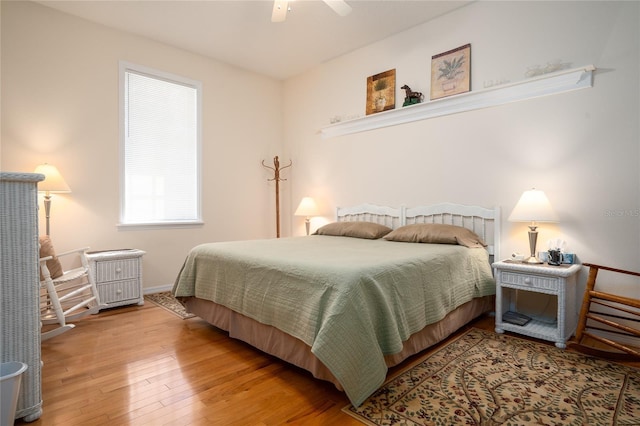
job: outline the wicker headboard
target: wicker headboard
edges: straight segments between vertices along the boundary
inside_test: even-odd
[[[367,221],[382,224],[395,229],[403,225],[419,223],[442,223],[465,227],[479,235],[488,245],[487,250],[493,259],[499,259],[500,231],[500,207],[488,208],[476,206],[471,206],[449,203],[443,203],[427,206],[420,206],[407,208],[403,207],[398,208],[366,204],[350,207],[338,207],[336,213],[336,221]]]

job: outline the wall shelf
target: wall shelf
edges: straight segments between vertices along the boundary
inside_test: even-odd
[[[400,108],[334,124],[325,127],[320,130],[323,139],[333,137],[361,132],[426,119],[505,104],[517,101],[593,87],[593,73],[596,68],[592,65],[582,67],[560,71],[539,76],[519,82],[496,86],[410,106]]]

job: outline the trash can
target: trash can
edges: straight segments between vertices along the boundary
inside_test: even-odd
[[[7,426],[13,425],[15,420],[15,414],[20,390],[22,375],[27,369],[27,364],[19,362],[6,362],[0,364],[0,426]]]

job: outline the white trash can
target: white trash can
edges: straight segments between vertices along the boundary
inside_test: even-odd
[[[27,364],[19,362],[6,362],[0,364],[0,426],[7,426],[13,425],[15,421],[15,414],[21,385],[22,375],[27,369]]]

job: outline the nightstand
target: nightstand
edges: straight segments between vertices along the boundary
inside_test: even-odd
[[[90,269],[94,277],[100,298],[100,302],[108,308],[133,304],[144,305],[142,274],[142,257],[146,252],[136,249],[123,249],[121,250],[111,250],[95,252],[89,252],[87,256],[90,265]]]
[[[551,266],[546,264],[532,265],[507,260],[493,263],[494,273],[496,280],[496,308],[495,329],[498,334],[508,331],[554,342],[557,347],[566,348],[566,341],[574,334],[577,324],[576,281],[580,265],[569,265]],[[555,321],[547,321],[537,318],[532,318],[526,325],[518,325],[503,321],[503,314],[508,311],[516,312],[516,295],[518,291],[523,292],[533,292],[557,296],[557,312]]]

